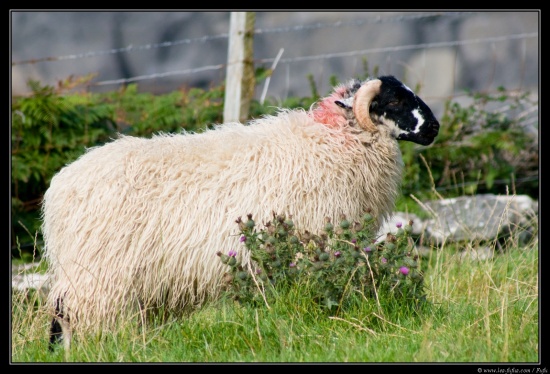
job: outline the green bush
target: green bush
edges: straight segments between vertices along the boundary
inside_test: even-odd
[[[115,91],[95,95],[97,102],[103,105],[109,105],[112,109],[113,119],[121,129],[123,133],[136,136],[149,137],[153,134],[160,132],[201,131],[215,123],[221,123],[223,119],[223,86],[214,87],[207,91],[198,88],[182,89],[161,95],[156,95],[146,92],[139,92],[137,84],[132,84]]]
[[[43,86],[32,80],[29,85],[33,92],[29,97],[15,97],[12,104],[11,152],[12,252],[15,248],[15,238],[19,239],[24,248],[33,246],[34,234],[40,227],[38,212],[41,199],[53,176],[61,167],[79,157],[87,147],[93,146],[107,141],[115,129],[109,108],[95,103],[88,94],[70,95],[62,95],[54,87]]]

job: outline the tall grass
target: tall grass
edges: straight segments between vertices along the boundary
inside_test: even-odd
[[[12,292],[11,344],[12,362],[263,362],[382,362],[525,363],[540,362],[539,341],[539,255],[537,234],[526,244],[518,245],[522,231],[518,228],[503,245],[496,241],[486,244],[492,257],[473,259],[465,255],[477,248],[479,243],[448,243],[432,249],[426,257],[421,258],[428,302],[419,309],[393,301],[372,299],[358,293],[347,308],[336,312],[327,312],[305,296],[299,284],[265,306],[253,307],[236,303],[229,298],[216,300],[184,317],[148,321],[142,326],[130,321],[122,322],[120,330],[91,336],[75,336],[70,353],[66,357],[61,347],[52,353],[48,351],[48,331],[51,318],[44,307],[44,295],[34,290]]]

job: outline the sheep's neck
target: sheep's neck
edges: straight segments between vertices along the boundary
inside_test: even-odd
[[[344,115],[345,110],[339,107],[334,104],[335,99],[330,97],[319,102],[315,108],[311,112],[312,117],[316,122],[324,124],[332,128],[340,128],[345,127],[348,122],[348,118]]]

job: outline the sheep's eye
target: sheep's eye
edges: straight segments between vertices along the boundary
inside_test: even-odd
[[[391,101],[386,105],[391,106],[397,106],[399,105],[399,101],[395,100]]]

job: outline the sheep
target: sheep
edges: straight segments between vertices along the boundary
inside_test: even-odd
[[[220,124],[201,133],[157,134],[148,139],[121,135],[104,145],[91,148],[78,159],[60,170],[53,178],[42,202],[42,230],[51,281],[48,303],[53,315],[50,331],[51,348],[61,339],[68,350],[72,334],[113,329],[123,320],[139,316],[146,310],[156,310],[160,307],[175,313],[193,309],[220,295],[224,266],[215,253],[238,248],[237,226],[234,219],[251,213],[257,222],[268,222],[273,212],[291,214],[297,228],[315,233],[321,230],[328,216],[334,223],[342,214],[356,220],[369,208],[380,223],[391,214],[400,190],[403,164],[397,140],[411,141],[423,145],[430,145],[439,132],[439,123],[428,106],[409,88],[393,76],[382,76],[362,81],[353,79],[336,87],[331,95],[321,99],[309,109],[279,109],[277,113],[252,120],[246,125],[239,123]],[[243,262],[249,259],[247,251],[241,250],[239,256]]]

